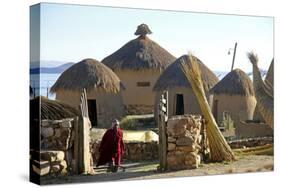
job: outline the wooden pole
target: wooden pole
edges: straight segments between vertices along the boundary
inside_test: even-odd
[[[234,50],[232,62],[231,71],[233,70],[234,66],[235,58],[236,54],[237,42],[235,42]]]
[[[74,146],[74,159],[75,161],[73,169],[74,174],[78,175],[76,174],[78,174],[79,164],[79,136],[78,125],[79,117],[76,117],[74,120],[74,129],[75,133]]]

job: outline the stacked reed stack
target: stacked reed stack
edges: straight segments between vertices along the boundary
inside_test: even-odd
[[[209,142],[210,152],[210,156],[211,160],[216,161],[231,161],[236,159],[230,147],[224,138],[219,129],[213,116],[211,111],[207,100],[205,95],[204,88],[198,63],[196,58],[191,54],[189,54],[188,58],[183,58],[180,60],[182,69],[185,75],[190,82],[193,90],[195,94],[201,110],[206,120],[207,126],[206,124],[207,137]]]

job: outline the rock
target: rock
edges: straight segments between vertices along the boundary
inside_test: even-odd
[[[186,153],[192,152],[196,151],[196,149],[195,145],[191,145],[193,146],[177,146],[176,149],[178,151],[182,151]]]
[[[53,165],[51,168],[51,173],[58,173],[60,170],[60,166],[58,165]]]
[[[49,174],[50,170],[50,166],[43,168],[40,169],[35,166],[36,165],[32,165],[33,171],[39,175],[42,176]]]
[[[181,137],[177,139],[176,144],[178,146],[192,146],[194,142],[194,139],[193,138],[189,136],[184,136],[186,137]]]
[[[50,165],[49,161],[42,161],[44,160],[38,161],[34,160],[33,163],[32,168],[34,172],[41,176],[43,176],[49,174],[50,170]]]
[[[65,153],[62,151],[41,151],[40,154],[41,159],[43,160],[47,160],[51,162],[59,161],[63,161],[65,157]]]
[[[59,165],[61,170],[61,174],[65,175],[66,173],[67,175],[67,164],[65,160],[61,161]]]
[[[176,141],[177,140],[173,137],[168,137],[168,142],[175,143]]]
[[[55,137],[59,137],[58,138],[61,136],[61,132],[59,128],[55,129]]]
[[[49,126],[49,122],[46,120],[42,120],[41,122],[41,126],[44,127]]]
[[[71,121],[67,120],[68,121],[63,121],[61,122],[61,126],[65,128],[71,128],[72,126]]]
[[[176,144],[172,143],[168,143],[168,148],[167,149],[168,151],[175,150],[176,146]]]
[[[41,130],[41,135],[46,138],[50,137],[54,135],[54,131],[53,128],[49,127],[42,127]]]
[[[167,125],[167,129],[168,135],[175,136],[179,136],[185,133],[186,128],[186,124],[179,124],[179,119],[175,119],[171,118],[170,120],[169,118]]]

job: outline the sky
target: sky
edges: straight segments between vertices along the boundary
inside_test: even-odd
[[[41,44],[40,55],[40,60],[44,61],[71,62],[78,62],[86,58],[93,58],[100,61],[120,48],[129,41],[136,38],[134,33],[138,25],[144,23],[148,25],[152,33],[149,37],[176,57],[192,52],[196,56],[213,71],[230,71],[231,67],[234,44],[238,42],[234,68],[239,68],[247,72],[251,71],[252,67],[247,58],[246,53],[252,51],[258,54],[260,60],[259,65],[261,69],[268,69],[274,54],[274,18],[270,17],[245,16],[202,13],[150,10],[106,7],[54,4],[41,4],[41,18],[40,27],[41,31],[40,40]]]

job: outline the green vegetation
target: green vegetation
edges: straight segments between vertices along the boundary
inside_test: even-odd
[[[120,122],[120,127],[125,130],[136,130],[137,128],[136,123],[137,125],[137,119],[133,118],[135,117],[129,116],[127,116],[123,118]]]
[[[145,130],[153,128],[155,128],[155,125],[154,118],[153,114],[149,114],[145,115],[129,115],[120,120],[120,127],[125,130]]]

